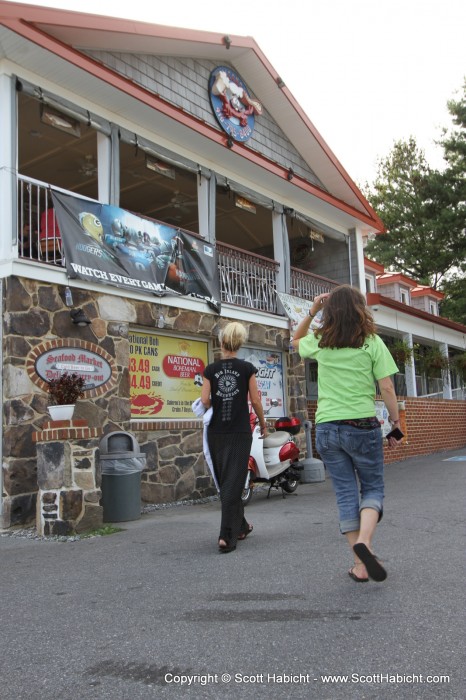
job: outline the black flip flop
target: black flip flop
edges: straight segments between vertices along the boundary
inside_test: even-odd
[[[368,582],[370,578],[361,578],[357,576],[356,575],[353,570],[354,569],[356,565],[354,565],[348,572],[348,574],[354,581],[359,583]]]
[[[358,543],[353,546],[353,550],[358,557],[365,565],[369,576],[371,579],[377,582],[383,582],[387,577],[387,572],[380,562],[364,543]]]

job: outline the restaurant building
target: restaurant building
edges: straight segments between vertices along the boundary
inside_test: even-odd
[[[130,431],[146,456],[141,493],[144,501],[157,503],[209,495],[215,491],[202,454],[202,425],[190,408],[199,395],[203,368],[218,352],[218,332],[229,320],[241,320],[250,333],[243,355],[256,363],[264,406],[278,398],[270,417],[293,413],[306,420],[315,404],[313,367],[289,351],[290,321],[306,311],[315,295],[347,282],[366,292],[367,262],[364,257],[364,240],[383,231],[382,223],[252,38],[175,28],[0,1],[0,182],[3,423],[1,516],[4,528],[36,520],[44,533],[82,531],[102,522],[98,441],[111,431]],[[70,423],[52,423],[47,410],[47,382],[65,371],[79,372],[87,381]],[[447,338],[453,353],[465,352],[465,329],[456,324]],[[462,425],[455,439],[466,443],[466,425]]]

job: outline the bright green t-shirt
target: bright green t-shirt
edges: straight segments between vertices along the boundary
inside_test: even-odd
[[[336,420],[370,417],[375,415],[375,381],[395,374],[398,369],[388,349],[379,336],[375,335],[368,337],[361,348],[318,348],[319,339],[312,332],[299,341],[299,353],[302,358],[312,358],[318,361],[318,405],[316,415],[316,423],[330,422]]]

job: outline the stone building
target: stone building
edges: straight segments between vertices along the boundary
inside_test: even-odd
[[[216,356],[219,329],[230,320],[241,320],[250,331],[245,353],[263,369],[261,388],[265,405],[277,397],[280,405],[270,417],[292,412],[305,419],[309,410],[309,370],[289,351],[290,321],[284,306],[285,294],[307,306],[316,294],[346,282],[365,290],[364,240],[383,230],[381,222],[253,39],[186,30],[0,1],[0,182],[3,423],[1,516],[4,528],[37,520],[42,531],[50,533],[89,529],[102,521],[98,440],[111,431],[132,431],[147,459],[142,478],[142,500],[159,503],[215,493],[202,453],[201,424],[188,409],[198,393],[202,367]],[[47,380],[66,370],[82,372],[87,378],[85,396],[77,404],[72,423],[56,424],[47,415]]]

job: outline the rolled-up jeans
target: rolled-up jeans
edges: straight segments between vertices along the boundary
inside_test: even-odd
[[[329,422],[316,424],[316,448],[323,461],[332,481],[339,511],[340,530],[342,534],[359,530],[360,524],[360,511],[365,508],[371,508],[379,512],[379,521],[383,513],[384,485],[383,470],[383,441],[381,429],[360,429],[347,424],[337,424]]]

